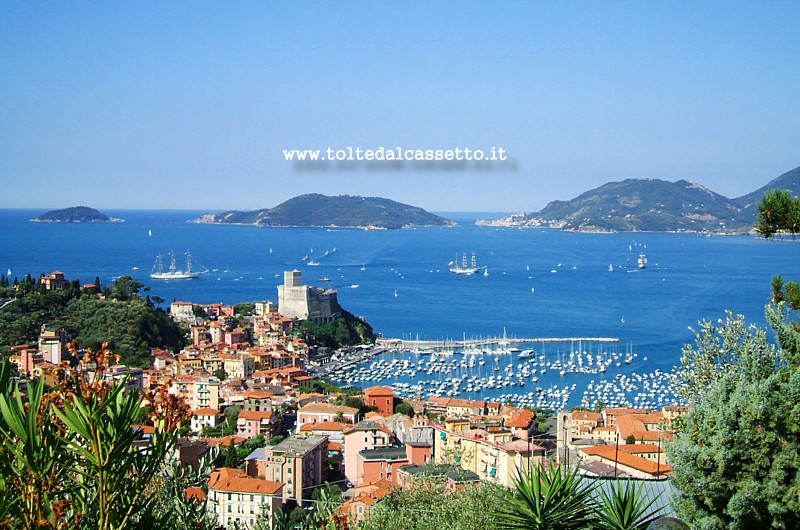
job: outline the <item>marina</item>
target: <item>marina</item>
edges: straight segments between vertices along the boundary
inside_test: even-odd
[[[554,410],[578,405],[593,408],[601,404],[608,406],[630,406],[650,409],[683,404],[677,393],[678,378],[675,371],[665,372],[657,368],[647,371],[647,357],[640,357],[629,344],[623,352],[614,347],[620,340],[611,338],[533,338],[508,340],[495,338],[464,341],[405,341],[401,339],[382,339],[377,348],[359,351],[357,356],[345,362],[335,357],[333,366],[328,367],[323,376],[326,380],[345,387],[391,386],[397,396],[407,399],[428,399],[432,397],[454,397],[484,400]],[[537,344],[533,348],[519,349],[522,344]]]

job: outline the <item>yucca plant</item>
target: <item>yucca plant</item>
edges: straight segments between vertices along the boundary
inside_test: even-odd
[[[541,466],[534,466],[525,474],[517,473],[514,490],[506,492],[507,505],[504,510],[495,514],[499,528],[508,529],[553,530],[574,530],[590,527],[594,517],[594,505],[592,499],[593,484],[589,482],[581,481],[576,469],[570,470],[554,467],[545,469]]]
[[[629,481],[614,481],[610,491],[599,488],[597,499],[597,519],[593,524],[593,528],[600,530],[645,530],[654,521],[662,515],[664,507],[653,508],[659,496],[650,496],[644,493],[641,483]]]

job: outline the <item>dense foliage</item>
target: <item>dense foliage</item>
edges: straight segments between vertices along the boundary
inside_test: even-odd
[[[675,502],[676,511],[695,529],[800,528],[800,327],[793,321],[791,312],[800,308],[799,286],[792,282],[785,284],[777,277],[773,283],[773,302],[766,309],[767,318],[777,338],[778,345],[770,344],[766,331],[745,323],[744,317],[731,314],[716,324],[704,322],[696,333],[696,347],[685,346],[683,357],[684,396],[693,406],[689,413],[677,422],[675,441],[666,447],[673,468],[672,482],[683,493]]]
[[[493,528],[539,530],[585,529],[608,530],[643,530],[660,515],[661,509],[653,507],[657,499],[646,495],[639,482],[615,481],[606,490],[591,480],[582,479],[575,471],[565,471],[557,467],[547,469],[535,465],[529,472],[517,476],[513,491],[488,483],[469,485],[461,489],[449,490],[442,480],[426,476],[415,477],[412,487],[393,491],[376,504],[364,526],[365,530],[464,530]]]
[[[759,204],[758,220],[754,228],[758,233],[767,238],[771,238],[780,233],[787,233],[794,236],[800,231],[800,198],[792,196],[788,190],[774,190],[767,193]]]
[[[0,287],[0,299],[8,302],[0,311],[0,343],[5,349],[16,344],[35,344],[43,324],[66,330],[69,340],[76,340],[79,347],[99,349],[103,342],[108,342],[113,350],[120,355],[124,363],[133,366],[145,366],[150,364],[150,349],[156,347],[172,350],[182,347],[185,343],[184,333],[166,312],[156,306],[149,298],[140,296],[143,285],[127,277],[120,278],[111,286],[104,288],[104,298],[92,293],[82,291],[78,281],[68,283],[64,288],[47,290],[29,276],[18,284],[16,292],[13,287]]]
[[[165,389],[143,396],[136,392],[125,392],[125,380],[112,385],[103,379],[103,370],[116,361],[116,356],[104,347],[97,352],[87,351],[84,359],[95,366],[94,375],[62,373],[57,390],[46,394],[43,381],[28,384],[26,404],[17,385],[9,379],[7,361],[0,364],[0,518],[0,527],[17,529],[60,529],[64,528],[110,530],[169,527],[175,511],[175,503],[184,503],[183,490],[176,496],[164,496],[158,480],[165,472],[164,464],[177,439],[177,425],[190,417],[189,409],[181,400],[169,395]],[[139,443],[140,432],[133,427],[145,397],[153,408],[154,432],[148,441]]]
[[[496,527],[496,520],[493,514],[502,507],[504,500],[501,488],[488,484],[473,486],[447,493],[445,484],[440,481],[420,477],[416,479],[413,487],[393,491],[376,504],[364,528],[366,530],[480,530]]]
[[[371,325],[364,320],[355,316],[348,312],[343,310],[342,315],[331,322],[323,325],[318,325],[306,320],[296,329],[296,333],[301,337],[311,346],[323,346],[333,349],[349,346],[371,343],[375,340],[375,335]]]

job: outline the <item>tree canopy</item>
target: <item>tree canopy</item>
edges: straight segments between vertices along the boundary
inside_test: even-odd
[[[35,344],[43,324],[66,330],[69,340],[75,340],[80,348],[90,347],[97,351],[105,341],[119,355],[124,363],[133,366],[145,366],[150,364],[150,349],[156,347],[175,350],[185,345],[184,333],[166,312],[158,308],[147,298],[142,298],[139,292],[144,285],[127,277],[120,278],[111,286],[105,287],[106,297],[81,292],[79,282],[70,282],[61,288],[47,290],[28,275],[20,284],[17,292],[11,287],[0,287],[0,298],[17,299],[0,309],[0,339],[4,347],[25,343]]]
[[[730,313],[717,323],[703,322],[696,334],[696,346],[685,346],[683,356],[683,396],[692,406],[688,414],[675,421],[675,441],[667,445],[667,452],[673,467],[672,483],[683,493],[674,500],[676,510],[694,529],[799,528],[800,523],[800,330],[792,312],[798,308],[785,301],[793,297],[798,285],[792,282],[785,285],[778,277],[773,283],[773,301],[766,309],[767,319],[777,339],[777,344],[771,344],[766,331],[746,323],[743,316]]]
[[[771,238],[780,233],[787,233],[795,236],[800,230],[800,198],[794,197],[786,190],[772,190],[764,196],[758,206],[759,210],[758,218],[754,229],[764,237]]]

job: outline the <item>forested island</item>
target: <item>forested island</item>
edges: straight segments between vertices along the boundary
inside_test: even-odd
[[[63,209],[49,211],[30,220],[36,222],[124,222],[124,219],[110,217],[96,209],[84,206],[76,206]]]
[[[243,224],[264,227],[340,227],[386,229],[396,229],[408,226],[449,226],[454,224],[452,221],[430,213],[421,208],[378,197],[365,197],[345,195],[335,196],[327,196],[319,194],[305,194],[288,200],[272,208],[249,211],[229,211],[221,213],[208,213],[190,222],[214,224]]]

